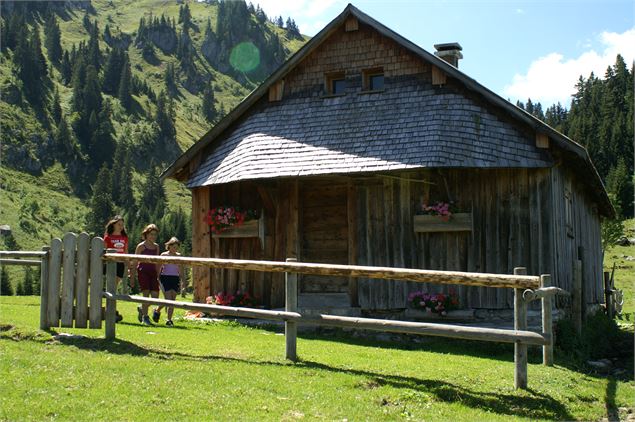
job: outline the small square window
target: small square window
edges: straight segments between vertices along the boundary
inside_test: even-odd
[[[327,74],[325,77],[325,87],[326,95],[341,95],[345,94],[346,86],[345,72],[337,72],[335,73]]]
[[[343,79],[333,79],[332,82],[331,93],[335,95],[342,94],[344,94],[346,85],[345,83],[345,79],[341,78]]]
[[[383,68],[374,68],[374,69],[363,70],[363,89],[366,91],[380,91],[384,89],[384,75]]]

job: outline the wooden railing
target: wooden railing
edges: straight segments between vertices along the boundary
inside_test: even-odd
[[[102,259],[107,262],[106,285],[106,338],[115,339],[116,300],[175,307],[227,315],[285,321],[286,358],[295,361],[297,357],[297,324],[323,325],[412,334],[448,337],[472,340],[515,343],[515,387],[527,388],[527,344],[543,346],[543,364],[553,365],[553,342],[551,308],[551,297],[561,290],[550,287],[550,275],[528,276],[525,268],[515,268],[513,275],[424,270],[416,269],[304,263],[289,259],[285,262],[206,258],[133,255],[107,252]],[[349,317],[333,315],[304,315],[297,312],[297,274],[306,274],[328,276],[362,277],[372,279],[388,279],[414,282],[514,288],[515,294],[514,319],[514,330],[472,327],[446,324],[426,323]],[[214,268],[275,272],[284,272],[286,276],[285,312],[278,311],[231,307],[207,304],[197,304],[126,295],[115,295],[115,262],[133,262],[166,263]],[[527,330],[527,305],[529,301],[540,297],[543,302],[543,329],[541,334]]]
[[[540,345],[543,350],[543,364],[553,365],[552,297],[564,291],[551,286],[551,275],[527,276],[525,268],[519,267],[510,275],[364,266],[305,263],[290,259],[285,262],[205,258],[118,254],[113,250],[105,250],[103,240],[98,237],[92,239],[85,233],[78,235],[67,233],[62,240],[53,238],[50,246],[32,256],[27,253],[1,252],[0,260],[40,257],[42,279],[40,325],[42,329],[59,326],[82,328],[99,328],[105,314],[105,335],[108,340],[116,337],[116,303],[122,301],[168,306],[232,316],[283,321],[285,325],[285,357],[293,361],[297,360],[297,324],[321,325],[412,334],[448,337],[472,340],[515,343],[515,387],[527,388],[527,345]],[[386,279],[425,283],[456,284],[514,289],[514,329],[494,329],[445,324],[387,320],[329,315],[306,315],[297,310],[298,274],[309,274],[327,276],[361,277],[372,279]],[[285,273],[285,311],[233,307],[175,301],[116,293],[116,262],[132,262],[167,263],[192,266]],[[542,309],[542,333],[527,330],[527,308],[529,301],[541,299]],[[104,291],[103,264],[107,264]],[[106,301],[105,313],[102,309],[103,297]]]

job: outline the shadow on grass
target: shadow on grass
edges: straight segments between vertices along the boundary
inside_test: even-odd
[[[113,341],[103,339],[81,338],[69,338],[59,339],[62,344],[86,350],[101,351],[121,355],[145,356],[157,359],[171,360],[175,359],[202,362],[237,362],[249,365],[287,368],[292,371],[296,369],[309,369],[323,371],[329,373],[341,373],[365,378],[368,382],[359,384],[357,388],[366,389],[384,385],[397,389],[410,390],[433,395],[437,401],[456,403],[484,411],[505,415],[555,420],[570,420],[574,419],[563,404],[552,398],[530,389],[521,394],[509,393],[510,394],[480,391],[441,380],[424,379],[392,374],[387,374],[352,368],[341,368],[313,361],[300,361],[295,364],[271,361],[257,361],[236,357],[217,355],[197,355],[171,351],[166,351],[143,347],[127,341],[118,339]]]

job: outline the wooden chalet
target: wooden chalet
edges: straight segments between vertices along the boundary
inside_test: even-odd
[[[530,275],[552,273],[554,285],[571,291],[575,267],[581,263],[584,303],[597,304],[603,301],[600,220],[614,215],[607,194],[585,148],[523,111],[458,70],[459,44],[440,44],[432,55],[350,5],[178,159],[162,175],[182,181],[192,190],[193,256],[284,261],[288,257],[310,262],[468,271],[510,274],[516,266],[526,266]],[[300,276],[301,295],[316,295],[326,302],[344,297],[348,306],[377,311],[405,308],[410,291],[447,292],[447,286],[391,281]],[[284,274],[194,268],[195,301],[202,301],[213,292],[247,289],[271,307],[284,305]],[[260,219],[218,236],[212,234],[205,218],[211,208],[223,205],[260,210]],[[461,305],[468,308],[509,309],[514,303],[511,289],[457,287]],[[447,223],[436,217],[418,215],[422,204],[454,201],[457,211]]]

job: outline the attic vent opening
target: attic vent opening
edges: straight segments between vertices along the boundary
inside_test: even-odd
[[[346,83],[345,74],[342,70],[341,72],[337,72],[329,73],[325,75],[325,87],[326,95],[345,95]]]

